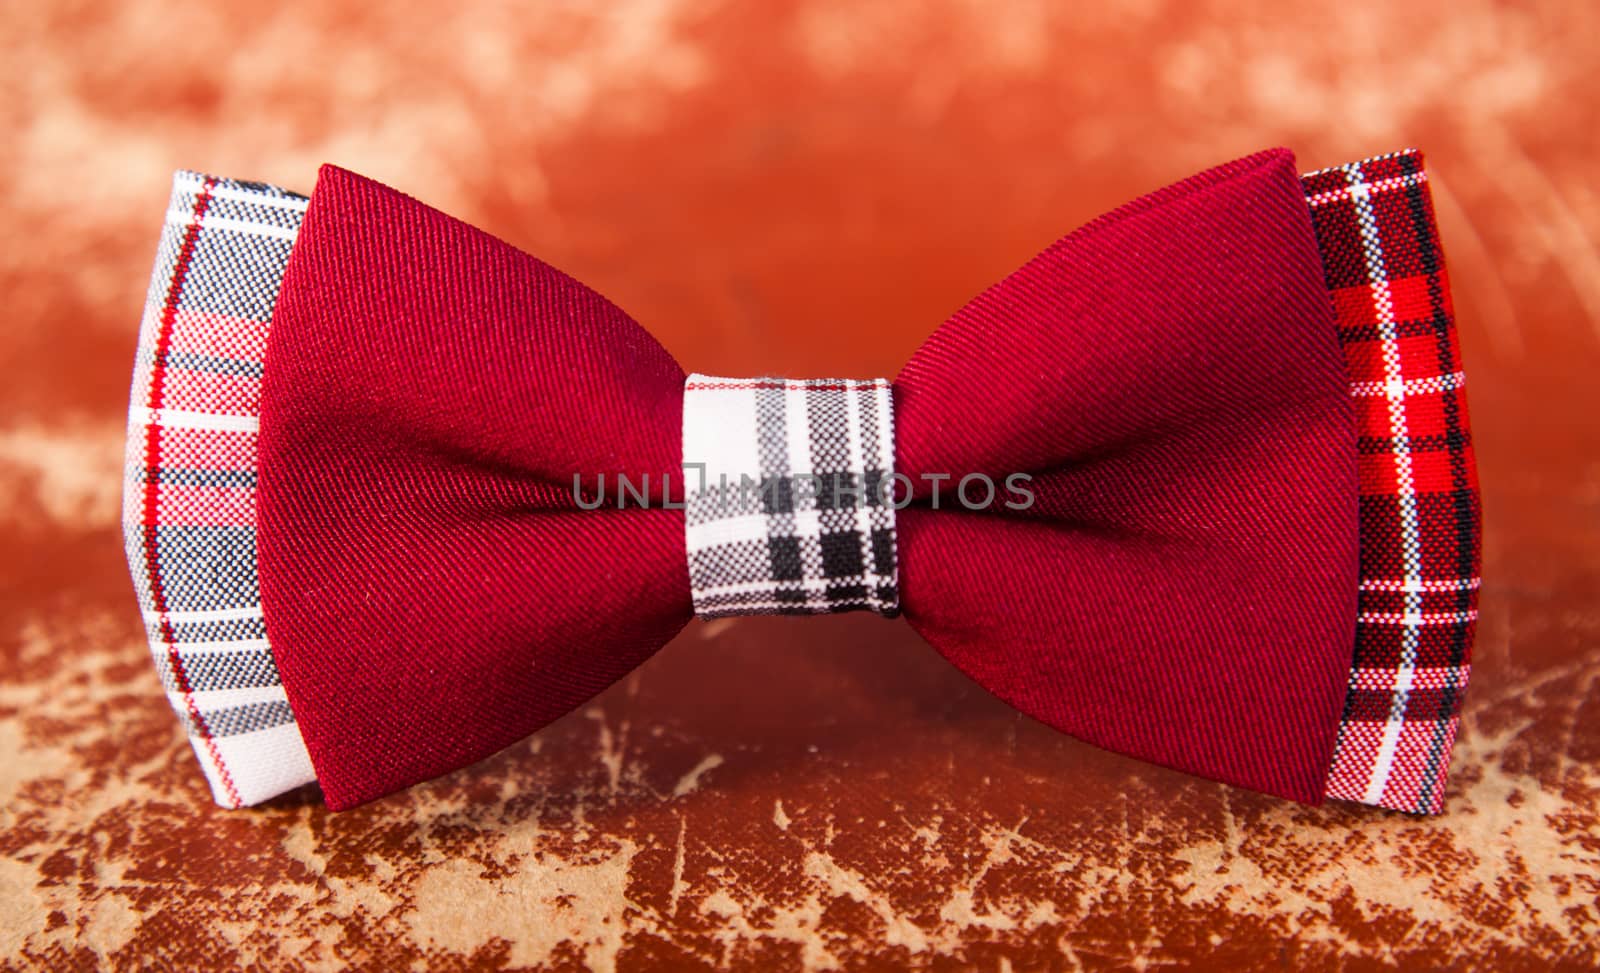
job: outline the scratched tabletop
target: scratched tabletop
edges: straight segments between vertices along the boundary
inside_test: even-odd
[[[8,5],[0,24],[0,207],[0,856],[0,965],[10,968],[645,969],[1593,968],[1600,951],[1600,193],[1595,184],[1600,9],[1591,4],[1355,0],[1294,11],[1286,4],[1105,0],[1093,4],[628,0],[609,5],[372,4],[349,0],[242,5],[88,1]],[[901,623],[863,615],[698,622],[630,677],[525,742],[441,780],[337,816],[309,788],[245,812],[216,809],[154,673],[123,558],[118,522],[122,441],[137,326],[173,168],[311,189],[319,162],[336,162],[422,197],[573,273],[630,311],[689,369],[718,374],[889,376],[945,315],[1060,235],[1105,209],[1209,165],[1280,143],[1308,170],[1417,144],[1427,152],[1459,316],[1488,526],[1477,650],[1444,814],[1430,819],[1341,804],[1307,808],[1150,767],[1080,744],[1017,715],[965,679]]]

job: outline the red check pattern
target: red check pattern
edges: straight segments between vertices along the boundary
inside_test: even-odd
[[[1481,509],[1453,308],[1421,152],[1411,150],[1308,174],[1303,178],[1349,370],[1359,432],[1361,575],[1356,641],[1348,694],[1327,785],[1327,797],[1415,812],[1438,813],[1470,668],[1480,582]]]

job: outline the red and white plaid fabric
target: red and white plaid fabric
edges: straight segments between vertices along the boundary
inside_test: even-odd
[[[123,519],[127,554],[158,672],[219,804],[230,807],[255,804],[316,779],[280,680],[265,630],[256,571],[256,449],[259,395],[267,334],[284,269],[307,203],[305,198],[271,187],[181,172],[176,175],[143,317],[130,406]]]
[[[306,206],[305,198],[279,189],[183,172],[177,175],[142,328],[132,396],[124,516],[127,551],[159,671],[220,805],[252,805],[315,779],[266,638],[256,577],[255,496],[258,400],[266,337],[283,272]],[[1346,355],[1360,434],[1362,581],[1348,695],[1326,787],[1328,797],[1417,812],[1438,812],[1470,667],[1480,573],[1480,510],[1453,312],[1421,154],[1408,151],[1305,175],[1303,182]]]
[[[1361,555],[1360,611],[1348,694],[1326,796],[1414,812],[1439,812],[1470,665],[1480,582],[1481,508],[1464,391],[1464,378],[1447,278],[1421,152],[1411,150],[1308,174],[1303,178],[1349,370],[1359,432]]]

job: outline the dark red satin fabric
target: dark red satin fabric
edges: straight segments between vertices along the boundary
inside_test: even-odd
[[[910,507],[898,516],[903,602],[910,623],[951,661],[1005,701],[1060,730],[1149,761],[1312,804],[1321,802],[1354,645],[1359,553],[1355,419],[1317,245],[1291,153],[1276,150],[1238,161],[1159,192],[1073,233],[957,312],[917,351],[896,381],[897,460],[902,473],[1033,470],[1037,505],[1022,516]]]
[[[956,314],[917,352],[896,383],[898,469],[908,475],[1033,472],[1040,503],[1027,513],[927,510],[927,496],[900,514],[900,570],[906,616],[951,661],[1022,711],[1095,744],[1213,778],[1309,802],[1320,802],[1354,641],[1358,542],[1354,424],[1317,249],[1290,153],[1279,150],[1236,162],[1147,197],[1072,234]],[[571,476],[662,474],[679,470],[683,372],[667,353],[617,307],[546,265],[394,191],[335,167],[324,167],[289,265],[271,331],[261,413],[258,555],[266,620],[276,659],[330,808],[346,808],[481,758],[568,712],[664,645],[691,615],[679,510],[575,510]]]
[[[624,472],[634,479],[679,469],[683,373],[660,345],[611,304],[550,267],[468,226],[356,174],[324,166],[284,278],[269,340],[261,417],[258,545],[263,606],[274,655],[329,807],[344,808],[456,768],[502,748],[568,711],[635,667],[675,634],[691,615],[681,510],[574,510],[570,475]]]

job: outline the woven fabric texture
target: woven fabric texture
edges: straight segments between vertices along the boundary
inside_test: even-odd
[[[1321,801],[1351,660],[1359,569],[1355,418],[1313,228],[1291,152],[1270,150],[1200,173],[1106,214],[1061,239],[951,315],[915,352],[895,380],[897,468],[920,484],[933,475],[1030,473],[1036,500],[1026,511],[970,511],[913,504],[897,513],[904,615],[921,636],[962,671],[1021,712],[1082,740],[1186,773],[1305,802]]]
[[[1304,179],[1347,362],[1360,433],[1361,582],[1355,653],[1338,742],[1328,781],[1328,796],[1409,811],[1439,811],[1470,665],[1481,579],[1481,510],[1453,307],[1422,154],[1412,150],[1313,173]]]
[[[1414,811],[1438,811],[1468,669],[1478,584],[1479,508],[1448,287],[1420,154],[1408,152],[1310,174],[1301,182],[1332,303],[1359,435],[1360,603],[1331,769],[1326,772],[1325,796]],[[180,173],[153,277],[133,389],[125,518],[129,557],[158,665],[220,804],[254,804],[314,778],[267,639],[256,581],[256,422],[267,335],[281,278],[307,202],[276,188]],[[881,532],[886,514],[893,544],[892,510],[871,512],[870,529]],[[550,476],[537,503],[559,507]],[[580,678],[574,699],[605,684]],[[858,546],[864,568],[877,569],[868,544]],[[891,596],[868,587],[881,611]],[[333,361],[329,379],[344,381]]]
[[[258,584],[255,511],[259,399],[266,338],[285,265],[307,204],[305,198],[272,187],[182,172],[176,175],[141,326],[129,416],[123,520],[126,552],[158,672],[219,804],[232,807],[254,804],[315,779],[278,673],[263,620]]]
[[[685,381],[684,454],[686,490],[686,548],[695,613],[702,618],[749,614],[815,614],[864,609],[891,616],[898,613],[892,482],[894,466],[891,386],[887,380],[724,378],[694,374]]]
[[[1103,747],[1205,777],[1301,801],[1320,801],[1351,663],[1358,584],[1356,426],[1310,214],[1290,152],[1276,149],[1217,168],[1149,196],[1071,235],[941,324],[895,380],[896,470],[931,486],[931,477],[1038,472],[1040,502],[1025,512],[935,510],[920,484],[896,519],[902,604],[911,625],[978,682],[1047,724]],[[682,509],[577,509],[572,479],[608,470],[633,480],[681,464],[684,371],[650,334],[603,296],[490,235],[371,180],[324,166],[285,272],[263,375],[258,504],[261,590],[279,670],[330,808],[353,807],[490,755],[571,711],[654,653],[692,616]]]

